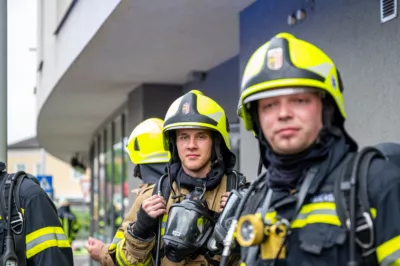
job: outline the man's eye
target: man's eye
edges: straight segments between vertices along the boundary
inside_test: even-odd
[[[302,98],[299,98],[295,99],[295,102],[300,103],[305,103],[309,102],[308,99]]]
[[[263,105],[263,109],[268,109],[272,108],[275,104],[274,103],[271,103]]]

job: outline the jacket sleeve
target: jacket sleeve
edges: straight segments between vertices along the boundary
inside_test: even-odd
[[[373,208],[376,208],[375,228],[376,242],[376,255],[380,266],[393,266],[400,265],[400,183],[400,169],[389,163],[384,161],[378,161],[370,167],[375,166],[370,171],[370,181],[368,185],[369,193],[374,195],[376,200],[371,199],[371,204]]]
[[[143,201],[152,196],[154,185],[142,187],[142,188],[139,192],[137,198],[129,211],[122,224],[115,235],[111,244],[105,245],[102,249],[100,261],[102,265],[115,265],[110,263],[110,257],[114,260],[117,265],[139,266],[152,264],[152,259],[151,252],[155,244],[155,236],[150,239],[143,240],[137,239],[128,232],[128,226],[134,226],[134,222],[136,221],[137,215]],[[104,253],[108,247],[108,254]]]
[[[49,265],[68,266],[73,265],[73,256],[70,244],[62,228],[56,209],[47,195],[39,186],[36,185],[29,188],[30,196],[25,200],[24,209],[24,215],[26,239],[26,257],[28,261],[28,265]]]

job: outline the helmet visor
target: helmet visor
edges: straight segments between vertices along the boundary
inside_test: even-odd
[[[311,88],[300,87],[298,88],[284,88],[269,90],[259,92],[251,95],[245,98],[243,101],[244,104],[262,99],[275,97],[278,96],[297,94],[309,92],[317,92],[321,93],[323,92],[319,89]]]

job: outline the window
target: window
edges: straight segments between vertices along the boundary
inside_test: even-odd
[[[81,171],[74,169],[72,169],[71,176],[72,179],[75,180],[79,180],[81,179],[83,175]]]
[[[236,163],[234,168],[236,171],[240,171],[240,124],[230,124],[230,128],[231,130],[229,136],[230,134],[230,139],[231,151],[235,154],[236,158]]]
[[[42,168],[42,164],[40,163],[36,163],[34,167],[34,172],[35,170],[34,174],[35,176],[42,175],[43,175]]]
[[[15,169],[16,172],[21,171],[26,171],[26,165],[24,164],[16,164]]]

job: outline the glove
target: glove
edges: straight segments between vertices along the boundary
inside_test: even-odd
[[[152,237],[156,234],[158,222],[158,219],[150,217],[141,207],[137,214],[137,220],[134,225],[133,229],[133,233],[135,237],[137,237],[141,239],[147,239]]]

